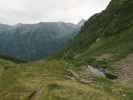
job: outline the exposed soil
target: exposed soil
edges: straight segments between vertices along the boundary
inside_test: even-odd
[[[116,66],[118,66],[120,70],[119,75],[120,73],[120,79],[123,81],[128,81],[133,82],[133,54],[129,54],[126,58],[121,60],[118,62],[116,62]]]

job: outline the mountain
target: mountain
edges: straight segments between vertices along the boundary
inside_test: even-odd
[[[72,39],[73,37],[77,35],[78,31],[80,30],[80,26],[75,24],[60,22],[44,22],[46,23],[41,22],[43,23],[33,24],[22,24],[20,23],[13,26],[5,25],[4,24],[0,24],[0,53],[8,55],[21,59],[28,60],[32,60],[39,59],[43,57],[45,58],[46,57],[55,53],[59,49],[63,47],[65,43]]]
[[[124,82],[124,80],[131,81],[133,80],[133,73],[132,62],[133,56],[132,58],[133,48],[133,12],[132,14],[133,8],[133,1],[129,0],[112,0],[107,8],[100,13],[98,13],[93,16],[87,21],[86,21],[84,25],[81,29],[80,34],[77,35],[61,52],[58,56],[68,60],[80,64],[78,65],[90,64],[94,66],[100,67],[104,67],[104,70],[108,70],[115,69],[119,76]]]
[[[80,21],[79,21],[78,25],[82,27],[86,21],[83,19]]]
[[[11,57],[5,56],[0,56],[0,99],[3,100],[133,100],[133,79],[132,77],[133,71],[132,67],[133,63],[133,45],[132,47],[133,39],[132,11],[133,6],[133,2],[130,0],[112,0],[107,8],[103,11],[93,16],[87,21],[85,23],[82,27],[79,34],[74,37],[74,39],[71,39],[59,53],[59,54],[47,59],[43,59],[31,62],[22,62],[15,59]],[[20,24],[15,27],[22,26]]]

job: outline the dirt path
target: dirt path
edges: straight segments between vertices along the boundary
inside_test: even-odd
[[[120,71],[120,74],[119,72],[120,76],[120,78],[123,82],[124,80],[127,81],[133,82],[133,54],[128,55],[125,59],[123,59],[115,64],[119,67]]]

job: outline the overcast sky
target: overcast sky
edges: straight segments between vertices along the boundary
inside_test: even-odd
[[[0,0],[0,23],[10,24],[23,23],[30,23],[54,21],[59,21],[72,22],[76,23],[82,19],[82,18],[87,19],[94,14],[101,11],[101,10],[105,9],[108,4],[110,0]]]

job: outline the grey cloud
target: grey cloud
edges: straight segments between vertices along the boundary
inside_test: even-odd
[[[0,0],[0,22],[5,23],[11,24],[15,24],[20,22],[25,23],[32,23],[42,21],[63,21],[74,22],[78,22],[81,18],[85,18],[86,19],[90,17],[93,14],[102,10],[106,7],[110,0]]]

